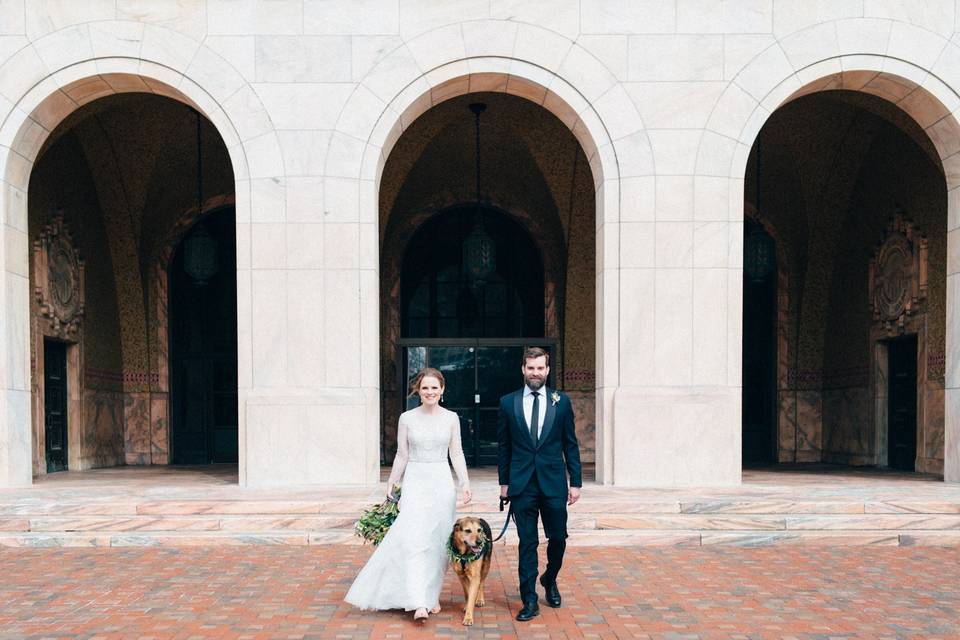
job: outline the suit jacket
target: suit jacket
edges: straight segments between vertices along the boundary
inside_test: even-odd
[[[566,496],[568,492],[567,473],[570,487],[582,487],[580,456],[575,430],[574,415],[571,402],[564,393],[547,389],[546,399],[547,404],[546,413],[537,444],[533,442],[523,410],[523,389],[503,396],[500,401],[498,420],[498,468],[500,485],[509,485],[508,494],[512,496],[520,495],[535,472],[542,492],[545,496],[552,497]],[[555,404],[551,397],[556,393],[560,398]]]

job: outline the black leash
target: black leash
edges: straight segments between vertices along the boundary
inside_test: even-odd
[[[506,518],[500,533],[492,542],[498,542],[504,535],[509,525],[511,518],[513,515],[513,505],[509,497],[500,497],[499,510],[504,512],[504,504],[510,504]]]

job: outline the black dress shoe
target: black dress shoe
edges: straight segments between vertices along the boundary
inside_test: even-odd
[[[516,621],[528,621],[540,614],[540,610],[538,604],[535,602],[528,602],[530,603],[525,603],[519,612],[516,617]]]
[[[553,608],[559,608],[561,605],[561,597],[556,581],[548,583],[541,582],[545,589],[545,600],[547,605]]]

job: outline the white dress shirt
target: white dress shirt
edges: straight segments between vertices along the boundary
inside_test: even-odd
[[[539,394],[539,416],[537,437],[539,438],[541,432],[544,424],[547,407],[548,391],[545,385],[538,390]],[[525,420],[528,431],[530,427],[533,407],[533,392],[529,387],[525,385],[522,401]]]

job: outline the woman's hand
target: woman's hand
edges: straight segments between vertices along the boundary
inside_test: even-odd
[[[472,499],[472,492],[469,486],[463,488],[463,504],[469,504]]]

